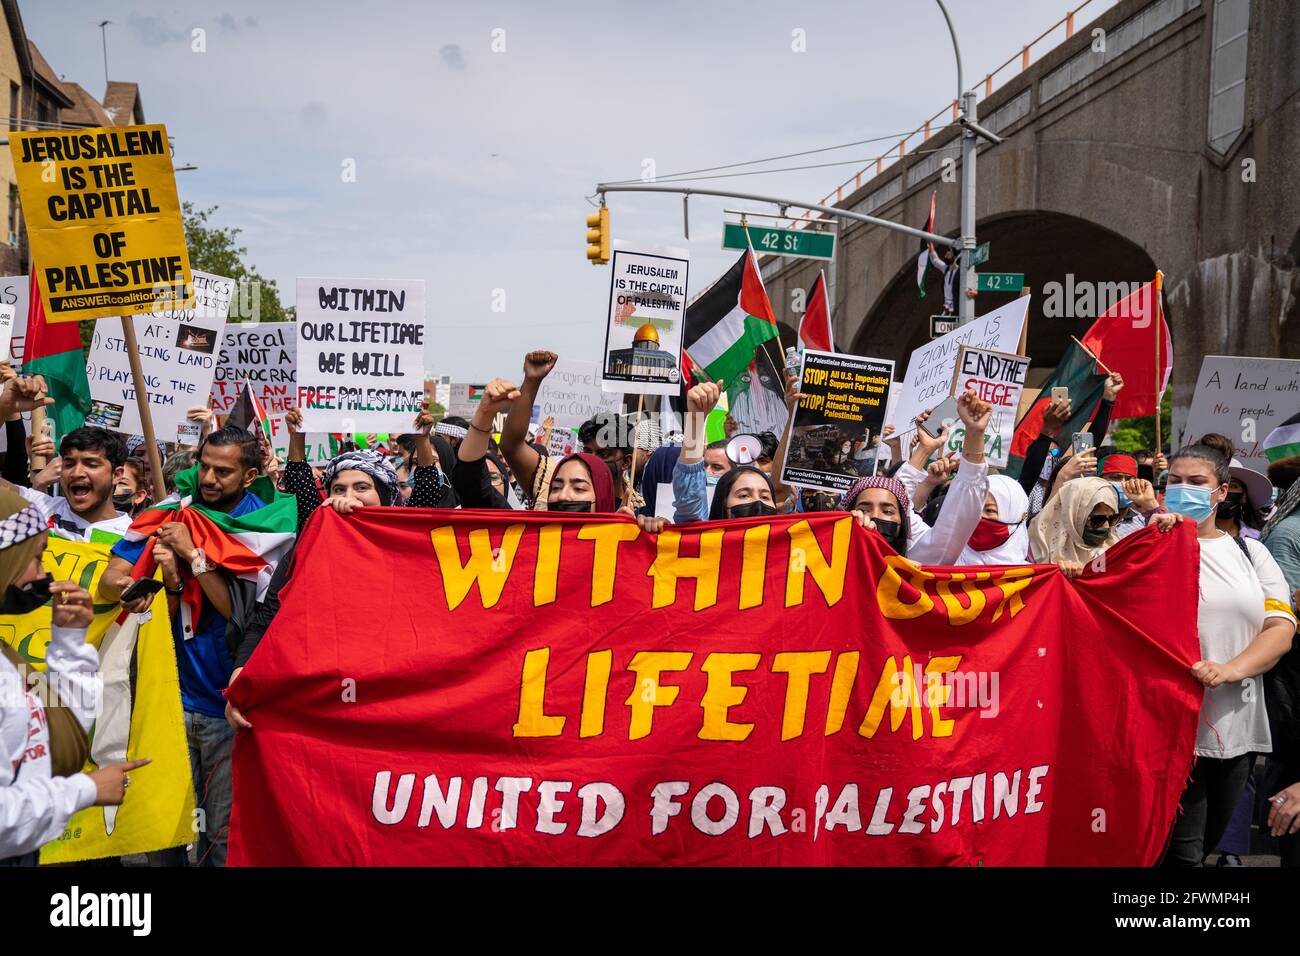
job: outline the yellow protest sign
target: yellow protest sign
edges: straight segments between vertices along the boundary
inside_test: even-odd
[[[140,312],[160,312],[189,307],[193,301],[190,269],[166,126],[154,125],[62,131],[10,132],[10,147],[47,323],[73,321]]]
[[[41,849],[41,863],[63,863],[146,852],[193,842],[194,798],[173,641],[164,592],[159,592],[148,615],[127,615],[119,624],[120,606],[96,603],[86,640],[98,649],[104,685],[101,709],[90,732],[91,754],[87,768],[147,756],[154,762],[132,773],[133,783],[121,807],[90,807],[74,815],[62,835]],[[50,537],[43,564],[56,580],[71,580],[95,594],[99,578],[111,558],[106,547]],[[48,605],[28,614],[0,619],[0,637],[38,670],[43,670],[52,614]],[[137,675],[131,679],[133,656]]]

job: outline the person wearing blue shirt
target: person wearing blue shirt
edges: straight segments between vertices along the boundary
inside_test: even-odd
[[[232,575],[211,563],[195,545],[184,522],[163,523],[154,536],[141,541],[119,541],[112,549],[113,558],[101,578],[100,598],[115,603],[133,582],[131,571],[148,546],[162,571],[176,648],[179,681],[197,806],[203,811],[197,845],[198,865],[224,866],[232,795],[230,759],[235,735],[225,718],[224,690],[234,669],[233,652],[227,634],[235,589]],[[206,509],[239,518],[268,504],[249,489],[261,474],[263,452],[256,438],[239,427],[227,425],[208,436],[199,449],[195,495]],[[202,587],[201,611],[196,618],[182,612],[181,597],[184,590],[183,569],[187,569]],[[151,596],[122,603],[125,610],[141,614],[153,602]],[[151,856],[158,862],[184,863],[184,849]]]

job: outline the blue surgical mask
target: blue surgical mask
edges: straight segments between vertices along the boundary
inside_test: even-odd
[[[1184,484],[1177,484],[1167,486],[1165,498],[1165,507],[1170,511],[1187,517],[1198,524],[1212,512],[1211,497],[1211,488]]]
[[[1116,490],[1118,498],[1119,510],[1124,510],[1132,505],[1132,499],[1127,495],[1121,483],[1114,482],[1112,483]]]
[[[718,483],[721,476],[714,474],[705,473],[706,486],[716,486]]]

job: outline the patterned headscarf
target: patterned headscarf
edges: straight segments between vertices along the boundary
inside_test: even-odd
[[[1063,483],[1037,516],[1032,519],[1029,529],[1033,559],[1037,563],[1058,563],[1064,560],[1087,563],[1116,542],[1117,538],[1113,526],[1104,543],[1093,548],[1084,542],[1082,535],[1088,519],[1097,505],[1106,504],[1116,511],[1120,511],[1117,494],[1111,482],[1102,478],[1089,476],[1077,478]]]
[[[841,499],[841,510],[847,511],[852,510],[854,503],[862,491],[871,488],[879,488],[889,491],[897,500],[900,516],[900,520],[910,537],[910,515],[909,496],[903,483],[899,479],[883,476],[867,476],[856,479]]]
[[[328,462],[323,471],[322,482],[327,494],[332,481],[340,472],[348,470],[358,470],[368,475],[375,482],[376,490],[383,505],[391,505],[396,500],[399,482],[397,472],[385,457],[371,450],[363,449],[342,454]]]
[[[21,496],[8,490],[0,489],[0,595],[22,575],[43,546],[41,536],[48,528],[36,507],[28,504]]]

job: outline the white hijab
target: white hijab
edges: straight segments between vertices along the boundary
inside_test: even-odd
[[[1015,525],[1007,541],[989,551],[978,551],[967,545],[962,551],[958,563],[964,565],[1020,565],[1028,563],[1029,542],[1028,523],[1028,497],[1019,482],[1005,475],[989,475],[988,488],[997,505],[999,521]]]

